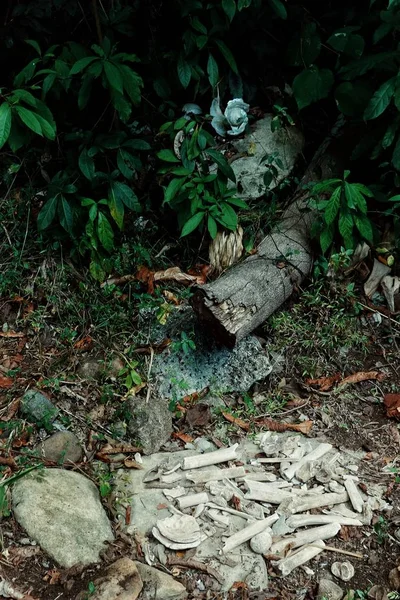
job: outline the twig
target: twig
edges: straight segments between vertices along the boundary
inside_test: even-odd
[[[336,547],[329,546],[325,546],[323,549],[328,551],[337,553],[341,554],[355,558],[363,559],[365,557],[361,554],[352,552],[336,548]],[[308,546],[319,547],[317,544],[308,544]]]
[[[168,556],[168,566],[179,566],[184,567],[190,569],[195,569],[204,572],[213,577],[221,584],[225,583],[224,582],[224,578],[219,574],[217,570],[199,561],[192,559],[181,559],[177,557],[173,556]]]
[[[154,351],[153,347],[150,346],[150,360],[147,377],[147,389],[146,400],[146,404],[148,404],[150,398],[151,390],[150,376],[152,368],[154,355]]]
[[[98,0],[92,0],[92,7],[96,25],[96,29],[98,38],[100,45],[102,42],[102,34],[100,20],[98,12],[97,1]]]
[[[376,309],[372,308],[367,305],[360,303],[359,303],[362,307],[370,311],[371,312],[378,314],[384,318],[388,320],[394,324],[398,327],[400,327],[400,323],[394,319],[393,319],[390,317],[389,317],[382,312]]]
[[[124,443],[124,439],[114,434],[108,429],[98,424],[96,425],[92,423],[87,423],[83,418],[78,415],[72,413],[66,409],[60,407],[60,410],[70,416],[81,422],[87,427],[95,430],[99,430],[104,431],[108,435],[114,439],[116,439]]]

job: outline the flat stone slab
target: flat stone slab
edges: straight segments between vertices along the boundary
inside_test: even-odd
[[[77,473],[60,469],[41,469],[25,476],[14,484],[12,492],[12,504],[14,516],[30,537],[38,543],[44,551],[62,567],[69,568],[77,564],[88,565],[99,561],[99,553],[105,549],[105,542],[111,542],[114,538],[109,520],[101,504],[98,490],[91,480]]]

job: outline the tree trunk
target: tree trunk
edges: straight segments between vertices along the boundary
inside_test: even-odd
[[[307,208],[308,193],[304,190],[304,183],[336,176],[338,167],[331,155],[326,154],[329,145],[343,125],[341,120],[335,126],[330,136],[321,145],[310,164],[299,186],[292,202],[284,213],[279,226],[260,243],[256,253],[232,268],[215,281],[197,289],[192,299],[192,305],[200,320],[219,342],[229,347],[234,347],[236,343],[260,325],[287,300],[292,293],[311,272],[313,261],[310,239],[311,227],[316,217],[315,213]]]

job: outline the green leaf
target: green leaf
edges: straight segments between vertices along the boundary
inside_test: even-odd
[[[25,40],[25,43],[29,44],[32,48],[33,47],[40,57],[41,55],[41,50],[39,45],[37,41],[28,39],[30,40]]]
[[[56,195],[50,198],[49,198],[40,211],[37,218],[39,232],[45,229],[51,224],[54,219],[56,212],[58,204],[58,195]]]
[[[235,231],[237,227],[238,221],[237,215],[235,211],[229,204],[226,203],[221,206],[221,212],[219,217],[215,218],[227,228],[233,231]]]
[[[70,71],[70,75],[74,75],[77,74],[82,71],[86,68],[94,61],[98,61],[99,60],[96,56],[92,56],[90,57],[86,57],[79,60],[73,65]]]
[[[392,163],[396,170],[400,171],[400,135],[397,140],[397,142],[393,152],[392,159]]]
[[[168,149],[164,149],[157,152],[157,157],[166,162],[177,163],[181,162],[178,159],[175,155],[172,150]]]
[[[127,65],[120,64],[119,68],[122,73],[123,77],[123,83],[124,89],[133,104],[136,105],[140,104],[141,98],[141,89],[143,86],[143,81],[141,77]]]
[[[354,218],[355,223],[358,230],[362,236],[364,238],[368,241],[373,242],[373,232],[372,225],[369,219],[364,215],[356,215]]]
[[[114,185],[111,185],[110,187],[109,210],[112,217],[116,223],[120,230],[122,229],[124,217],[124,204],[121,198],[118,194],[115,194]]]
[[[119,148],[117,155],[117,164],[119,169],[123,176],[130,180],[133,176],[135,171],[132,167],[132,159],[134,159],[131,154],[122,148]]]
[[[320,235],[320,244],[323,254],[325,254],[332,244],[334,237],[334,228],[331,224],[331,226],[328,226],[323,229]]]
[[[6,142],[9,137],[11,129],[12,120],[12,116],[11,109],[8,103],[5,102],[0,105],[0,148],[2,148]]]
[[[50,90],[53,86],[55,82],[57,77],[56,74],[49,74],[44,78],[42,86],[43,96],[44,98]]]
[[[110,86],[111,87],[121,94],[123,94],[123,89],[124,87],[123,82],[123,78],[121,72],[118,67],[113,64],[113,63],[109,61],[104,61],[104,69],[107,80]]]
[[[171,202],[186,181],[186,177],[183,177],[179,178],[175,178],[170,181],[165,191],[164,196],[164,203],[168,203]]]
[[[339,216],[339,221],[338,223],[339,227],[339,231],[343,238],[346,239],[352,238],[351,237],[353,229],[353,218],[350,212],[341,210]]]
[[[182,229],[181,236],[182,237],[186,236],[192,232],[200,225],[204,218],[205,214],[205,212],[204,211],[195,214],[187,220]]]
[[[88,153],[88,149],[86,148],[79,154],[79,167],[84,176],[91,182],[95,176],[95,164],[93,159]]]
[[[289,41],[287,54],[288,54],[289,63],[295,66],[309,67],[316,60],[320,53],[321,47],[321,40],[319,35],[316,31],[316,24],[313,22],[310,23],[306,23],[302,29],[300,34],[294,36],[292,40]]]
[[[78,106],[81,111],[86,107],[89,100],[92,88],[92,83],[93,81],[91,76],[85,76],[82,81],[82,84],[79,91],[78,96]]]
[[[114,249],[114,233],[111,224],[103,213],[99,212],[98,215],[98,224],[97,231],[99,239],[101,243],[106,250],[110,252]]]
[[[358,77],[377,67],[382,63],[386,63],[386,65],[390,65],[392,62],[395,66],[394,59],[400,54],[397,52],[383,52],[378,54],[363,57],[359,59],[352,61],[340,69],[339,72],[343,79],[350,80]]]
[[[239,198],[235,197],[231,197],[226,200],[228,203],[243,209],[249,209],[249,207],[247,203],[243,200]]]
[[[200,33],[207,35],[207,28],[202,24],[198,18],[196,16],[192,18],[191,23],[192,27],[197,31]]]
[[[73,216],[72,211],[70,205],[65,196],[61,194],[59,197],[58,207],[58,211],[61,225],[68,233],[72,233],[73,221]]]
[[[360,35],[352,33],[351,28],[343,28],[338,30],[328,38],[327,43],[338,52],[342,52],[345,54],[354,58],[360,58],[363,52],[365,44],[364,39]]]
[[[341,198],[342,187],[340,185],[335,189],[330,198],[326,206],[324,214],[325,222],[330,226],[335,220],[339,211]]]
[[[29,139],[29,132],[23,127],[15,120],[12,123],[11,131],[8,140],[8,144],[13,152],[17,152],[24,144],[28,143]]]
[[[328,96],[333,84],[334,78],[331,70],[327,69],[319,69],[316,65],[304,70],[295,77],[293,84],[293,90],[299,109],[301,109],[311,104]]]
[[[182,85],[186,89],[190,82],[192,73],[190,65],[187,63],[182,54],[180,54],[177,63],[177,71],[179,79]]]
[[[368,82],[362,81],[350,82],[346,81],[338,85],[335,90],[335,100],[340,111],[347,116],[358,116],[363,113],[372,95],[372,90]]]
[[[36,113],[35,112],[35,116],[39,123],[41,127],[44,136],[50,140],[54,140],[56,136],[56,132],[54,127],[46,120],[41,116]]]
[[[239,73],[237,65],[234,57],[231,51],[222,40],[216,40],[215,42],[219,49],[232,71],[238,75],[239,75]]]
[[[237,5],[238,11],[240,11],[246,8],[250,7],[252,0],[238,0],[238,7]]]
[[[396,85],[396,79],[397,78],[393,77],[380,86],[379,88],[372,97],[364,113],[364,118],[367,120],[371,120],[376,118],[380,116],[386,109],[389,105],[392,98],[394,94]]]
[[[137,212],[141,212],[141,208],[140,204],[136,195],[131,188],[127,185],[117,181],[112,182],[112,188],[115,196],[118,197],[125,206],[130,209]]]
[[[216,237],[217,233],[217,224],[214,218],[210,215],[208,215],[207,224],[208,230],[211,237],[213,239]]]
[[[286,8],[281,0],[269,0],[269,3],[276,14],[279,17],[284,20],[288,19],[287,18],[287,13]]]
[[[222,0],[222,7],[230,22],[232,21],[235,15],[236,11],[236,4],[235,0]]]
[[[146,151],[151,150],[151,145],[147,142],[143,140],[139,139],[132,139],[128,140],[123,143],[123,147],[127,147],[131,149],[137,150],[141,150]]]
[[[232,168],[228,163],[223,155],[218,151],[209,147],[205,151],[213,160],[217,165],[223,174],[229,179],[236,184],[236,177]]]
[[[207,66],[207,71],[209,80],[212,87],[216,87],[218,83],[219,77],[219,72],[218,65],[215,60],[211,53],[209,56]]]
[[[25,125],[35,133],[41,136],[43,136],[42,128],[35,114],[31,111],[21,106],[15,106],[15,110],[22,121]]]

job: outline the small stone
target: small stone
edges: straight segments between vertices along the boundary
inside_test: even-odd
[[[318,589],[317,600],[342,600],[344,593],[342,589],[335,583],[329,579],[321,579],[319,583]]]
[[[148,455],[157,452],[161,447],[170,437],[173,431],[172,424],[172,414],[169,410],[168,405],[168,401],[159,396],[153,396],[147,404],[145,399],[136,397],[129,400],[129,409],[132,415],[132,419],[128,422],[128,431],[133,440],[141,446],[144,454]]]
[[[136,600],[140,594],[143,587],[143,583],[141,579],[135,563],[128,558],[121,558],[109,566],[105,571],[105,575],[94,580],[95,591],[90,595],[90,600]],[[76,600],[87,600],[87,591],[83,591],[77,596]]]
[[[272,544],[272,539],[271,535],[268,531],[264,531],[254,536],[250,541],[250,546],[253,551],[258,554],[264,554],[268,551]]]
[[[389,579],[389,583],[390,587],[391,590],[396,591],[400,590],[400,571],[398,567],[396,567],[390,571],[388,579]]]
[[[59,411],[49,399],[40,392],[34,389],[30,389],[22,396],[20,407],[22,415],[30,422],[43,427],[50,426],[57,416]]]
[[[77,564],[88,565],[100,561],[99,553],[105,549],[105,542],[114,540],[110,523],[100,500],[98,490],[91,480],[76,472],[59,469],[41,469],[25,475],[14,484],[12,492],[12,503],[14,516],[30,537],[37,542],[46,553],[62,567],[69,568]]]
[[[388,591],[384,586],[380,585],[375,585],[369,590],[368,594],[368,598],[375,600],[388,600]]]
[[[104,365],[102,360],[94,358],[90,358],[81,364],[78,369],[78,374],[81,378],[89,380],[97,380],[101,377],[104,372]]]
[[[332,564],[331,569],[332,574],[341,579],[341,580],[346,582],[350,580],[354,577],[355,571],[353,565],[348,561],[341,562],[337,561]]]
[[[185,587],[171,576],[151,567],[137,561],[135,563],[144,586],[143,587],[143,592],[153,600],[182,600],[187,597],[187,593]]]
[[[41,456],[47,460],[52,461],[58,464],[80,462],[82,458],[82,447],[77,437],[71,431],[59,431],[40,444],[37,448],[40,452]]]

